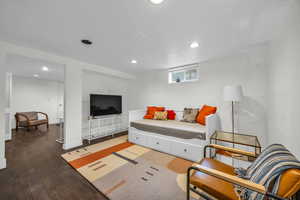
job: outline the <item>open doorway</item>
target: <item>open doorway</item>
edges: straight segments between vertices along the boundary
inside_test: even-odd
[[[7,82],[6,85],[7,100],[6,117],[6,139],[7,141],[22,137],[27,137],[33,140],[42,137],[47,137],[62,143],[63,137],[64,107],[64,65],[59,64],[37,59],[13,54],[7,55],[5,65],[7,74],[6,75]]]

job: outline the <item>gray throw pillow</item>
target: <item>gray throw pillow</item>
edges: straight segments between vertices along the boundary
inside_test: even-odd
[[[196,118],[198,114],[199,110],[200,109],[186,108],[185,107],[183,114],[183,119],[180,121],[194,123],[196,122]]]

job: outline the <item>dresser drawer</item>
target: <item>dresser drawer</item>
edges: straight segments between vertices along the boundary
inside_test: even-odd
[[[179,142],[173,142],[171,145],[171,150],[172,154],[176,155],[176,156],[180,157],[193,161],[200,161],[203,157],[203,147]]]
[[[148,141],[148,137],[146,135],[138,133],[134,131],[130,131],[129,136],[129,141],[135,144],[141,145],[143,146],[147,146]]]
[[[171,142],[165,139],[158,137],[150,137],[149,140],[148,146],[153,149],[157,149],[156,150],[168,153],[170,153],[170,150]]]

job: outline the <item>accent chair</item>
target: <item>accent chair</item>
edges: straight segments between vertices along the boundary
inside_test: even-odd
[[[35,127],[36,130],[40,125],[46,125],[48,130],[49,126],[48,114],[41,112],[19,112],[15,114],[16,124],[16,131],[18,131],[19,127],[23,127],[28,129],[26,130],[29,131],[30,129],[30,127]],[[44,116],[40,118],[39,116]]]

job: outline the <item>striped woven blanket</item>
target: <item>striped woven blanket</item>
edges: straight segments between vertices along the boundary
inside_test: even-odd
[[[274,186],[272,191],[273,195],[277,193],[281,176],[282,173],[287,170],[293,168],[300,169],[300,163],[293,154],[282,145],[280,144],[273,144],[268,146],[251,165],[247,170],[239,174],[240,177],[247,179],[258,184],[264,185],[267,188],[269,188],[270,184],[274,182]],[[252,191],[248,189],[243,188],[243,189],[239,188],[240,192],[241,198],[246,200],[262,200],[265,196]]]

